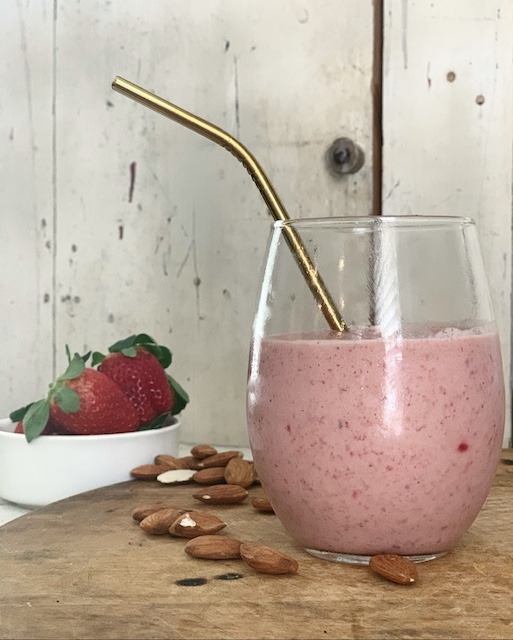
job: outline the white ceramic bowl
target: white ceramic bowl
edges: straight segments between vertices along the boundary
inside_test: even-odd
[[[130,470],[137,466],[153,462],[155,455],[166,454],[178,456],[180,422],[159,429],[117,434],[71,436],[59,435],[40,436],[28,444],[23,434],[14,433],[15,424],[8,419],[0,420],[0,497],[8,501],[28,507],[42,506],[76,494],[104,486],[130,480]]]

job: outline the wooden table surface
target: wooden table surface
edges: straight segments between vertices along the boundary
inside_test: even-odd
[[[274,515],[257,512],[248,504],[207,509],[222,516],[228,524],[226,534],[276,547],[297,558],[301,569],[296,576],[268,576],[256,573],[239,561],[214,561],[193,559],[184,553],[185,540],[145,534],[131,518],[131,510],[140,504],[164,500],[183,508],[206,508],[191,497],[193,486],[168,487],[151,482],[133,481],[89,492],[37,510],[0,527],[0,638],[17,639],[70,638],[112,639],[175,638],[179,639],[350,638],[354,639],[513,638],[513,463],[513,452],[505,450],[491,493],[480,515],[456,550],[440,559],[419,566],[419,580],[414,586],[397,586],[371,573],[368,568],[340,565],[312,558],[293,542]],[[204,582],[197,586],[181,586],[180,579],[202,578]],[[218,579],[226,573],[239,573],[240,579]],[[254,487],[249,493],[256,496],[262,489]]]

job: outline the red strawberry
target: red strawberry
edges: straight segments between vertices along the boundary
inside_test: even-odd
[[[46,426],[40,435],[70,435],[70,433],[64,429],[64,428],[57,424],[50,418],[47,423]],[[14,433],[24,434],[24,425],[22,419],[16,426]]]
[[[50,416],[52,420],[69,431],[77,435],[117,433],[135,431],[141,422],[130,402],[119,387],[107,376],[100,372],[86,367],[80,375],[71,379],[64,380],[60,383],[75,392],[78,396],[80,403],[78,411],[65,413],[59,406],[55,397],[50,398]]]
[[[114,381],[120,388],[132,404],[142,425],[149,424],[154,418],[172,410],[174,399],[174,394],[163,367],[157,357],[142,347],[136,346],[135,355],[129,356],[120,351],[108,354],[97,369]]]

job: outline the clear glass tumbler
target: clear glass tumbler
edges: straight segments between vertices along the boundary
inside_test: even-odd
[[[260,299],[254,321],[247,391],[249,440],[262,485],[283,525],[307,552],[324,559],[366,564],[374,553],[402,554],[416,561],[432,559],[453,548],[476,518],[487,496],[500,455],[504,425],[504,382],[498,336],[474,222],[468,218],[408,216],[306,219],[275,223],[270,237]],[[291,226],[299,236],[348,328],[341,333],[330,329],[286,242]]]

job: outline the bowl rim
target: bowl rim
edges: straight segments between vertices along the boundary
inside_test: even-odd
[[[59,442],[63,442],[68,441],[72,442],[83,441],[91,442],[98,441],[105,442],[114,439],[118,441],[123,440],[142,438],[158,434],[167,433],[180,427],[180,419],[178,415],[172,416],[175,421],[173,424],[167,426],[154,429],[150,429],[127,432],[108,434],[76,435],[62,435],[56,434],[46,435],[42,435],[37,438],[33,442],[40,440],[47,440]],[[0,420],[0,438],[19,438],[20,434],[5,429],[15,424],[8,418],[4,418]],[[24,439],[25,442],[29,443]]]

